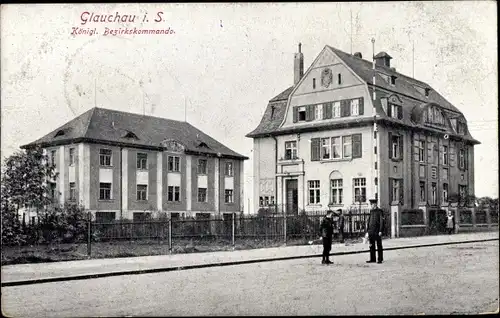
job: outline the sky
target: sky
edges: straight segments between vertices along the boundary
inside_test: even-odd
[[[177,4],[13,4],[1,6],[1,157],[5,158],[18,150],[20,145],[34,141],[95,106],[180,120],[185,120],[237,152],[250,157],[245,163],[245,211],[253,210],[252,140],[244,136],[257,127],[269,100],[293,84],[293,57],[301,41],[305,70],[327,44],[349,53],[361,52],[365,58],[372,54],[371,38],[375,38],[375,52],[385,51],[393,57],[391,64],[400,72],[426,82],[464,113],[472,135],[482,143],[475,147],[475,174],[476,196],[498,197],[498,125],[497,10],[495,1],[428,2],[259,3]],[[105,30],[137,28],[174,30],[171,35],[138,34],[104,35]],[[82,22],[82,15],[85,19],[88,15],[137,16],[133,22]],[[72,35],[74,28],[80,28],[88,34]],[[155,22],[158,11],[163,21]]]

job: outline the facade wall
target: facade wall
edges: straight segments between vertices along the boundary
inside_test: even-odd
[[[117,219],[121,217],[132,219],[135,212],[154,212],[158,211],[167,212],[207,212],[211,213],[240,211],[243,201],[242,174],[243,160],[220,158],[220,170],[215,167],[218,158],[187,155],[183,153],[161,152],[154,151],[95,144],[85,144],[81,143],[55,147],[46,148],[48,154],[52,150],[56,150],[56,172],[61,173],[56,182],[56,200],[64,203],[70,199],[70,182],[74,182],[77,196],[75,201],[83,205],[86,209],[96,212],[114,212]],[[112,184],[110,200],[99,200],[99,186],[100,182],[108,182]],[[110,149],[112,154],[111,161],[111,166],[100,166],[99,149]],[[168,201],[168,185],[180,186],[180,202]],[[207,197],[207,202],[198,202],[198,188],[200,179],[206,179]],[[168,171],[168,156],[176,156],[180,157],[179,172]],[[137,183],[147,184],[147,201],[137,200]],[[147,169],[137,169],[137,153],[147,154]],[[207,159],[207,174],[199,176],[197,164],[199,159]],[[224,164],[229,161],[233,163],[233,175],[228,182],[228,177],[224,175],[225,169]],[[225,204],[224,188],[233,188],[233,202]],[[75,164],[70,167],[69,148],[75,148]],[[160,165],[157,158],[161,158]],[[120,184],[120,173],[122,178]]]
[[[257,212],[259,205],[259,197],[262,196],[275,197],[276,202],[280,202],[275,190],[276,184],[276,168],[275,145],[275,140],[269,137],[267,138],[254,138],[253,157],[254,186],[253,195],[255,214]]]

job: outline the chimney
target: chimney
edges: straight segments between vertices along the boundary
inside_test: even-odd
[[[298,53],[295,53],[294,58],[294,85],[296,85],[300,81],[303,76],[304,72],[304,59],[303,55],[301,51],[301,43],[299,43],[298,46]]]
[[[355,51],[354,56],[358,58],[362,58],[362,56],[361,52],[356,52]]]
[[[390,59],[392,59],[392,57],[385,52],[384,53],[383,51],[379,53],[374,57],[376,65],[379,66],[384,66],[390,68]]]

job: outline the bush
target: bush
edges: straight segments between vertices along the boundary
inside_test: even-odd
[[[2,196],[1,203],[1,216],[2,220],[1,229],[1,235],[2,244],[9,245],[21,245],[25,243],[27,237],[19,220],[15,207],[11,204]]]
[[[87,229],[87,215],[84,211],[83,207],[73,204],[66,203],[64,206],[53,206],[40,213],[40,218],[38,226],[41,232],[40,243],[61,243],[76,242],[84,240]]]

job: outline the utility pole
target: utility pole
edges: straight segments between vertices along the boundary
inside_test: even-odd
[[[97,107],[96,100],[96,96],[97,92],[96,87],[97,83],[96,85],[97,79],[95,78],[94,93],[94,107]]]
[[[353,52],[353,48],[352,37],[353,37],[352,32],[352,8],[350,11],[350,45],[351,43],[350,52],[351,56],[353,54],[352,50]]]
[[[415,61],[414,52],[414,41],[412,38],[412,77],[415,78],[414,59]]]

